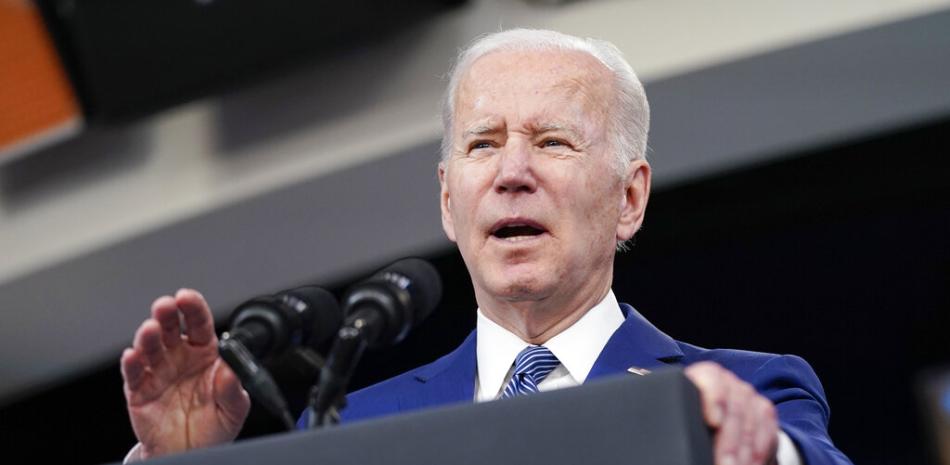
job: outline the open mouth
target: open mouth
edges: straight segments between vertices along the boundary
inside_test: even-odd
[[[521,222],[512,222],[510,223],[504,223],[497,226],[492,230],[491,235],[497,238],[502,239],[514,240],[538,236],[547,232],[544,228],[537,224]]]

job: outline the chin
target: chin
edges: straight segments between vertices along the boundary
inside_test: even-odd
[[[516,274],[508,274],[499,282],[495,282],[492,287],[494,295],[503,300],[511,302],[526,301],[535,301],[540,300],[551,294],[552,287],[551,283],[547,283],[536,274],[524,274],[520,273]]]
[[[515,284],[505,290],[500,294],[501,299],[510,302],[515,302],[536,301],[541,300],[548,294],[533,287]]]

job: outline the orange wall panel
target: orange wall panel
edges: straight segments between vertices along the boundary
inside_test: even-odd
[[[34,4],[26,0],[0,0],[0,162],[17,152],[21,153],[52,139],[78,129],[81,118],[81,112],[70,84],[40,15]]]

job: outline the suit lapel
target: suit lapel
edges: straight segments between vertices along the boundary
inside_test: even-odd
[[[677,343],[650,323],[632,307],[626,304],[619,304],[626,317],[624,322],[610,338],[596,361],[586,380],[590,380],[626,372],[631,368],[652,370],[679,361],[684,357]]]
[[[471,402],[474,398],[476,363],[476,338],[473,330],[461,345],[448,355],[421,369],[415,375],[415,379],[419,384],[418,391],[403,399],[402,410],[430,407],[459,402]]]

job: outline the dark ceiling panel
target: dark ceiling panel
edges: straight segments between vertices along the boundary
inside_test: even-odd
[[[87,113],[95,121],[112,121],[133,118],[185,101],[235,87],[250,80],[276,74],[298,65],[369,44],[411,27],[462,1],[418,0],[411,2],[393,2],[380,0],[314,1],[272,0],[265,2],[250,0],[40,0],[40,4],[68,65]]]

